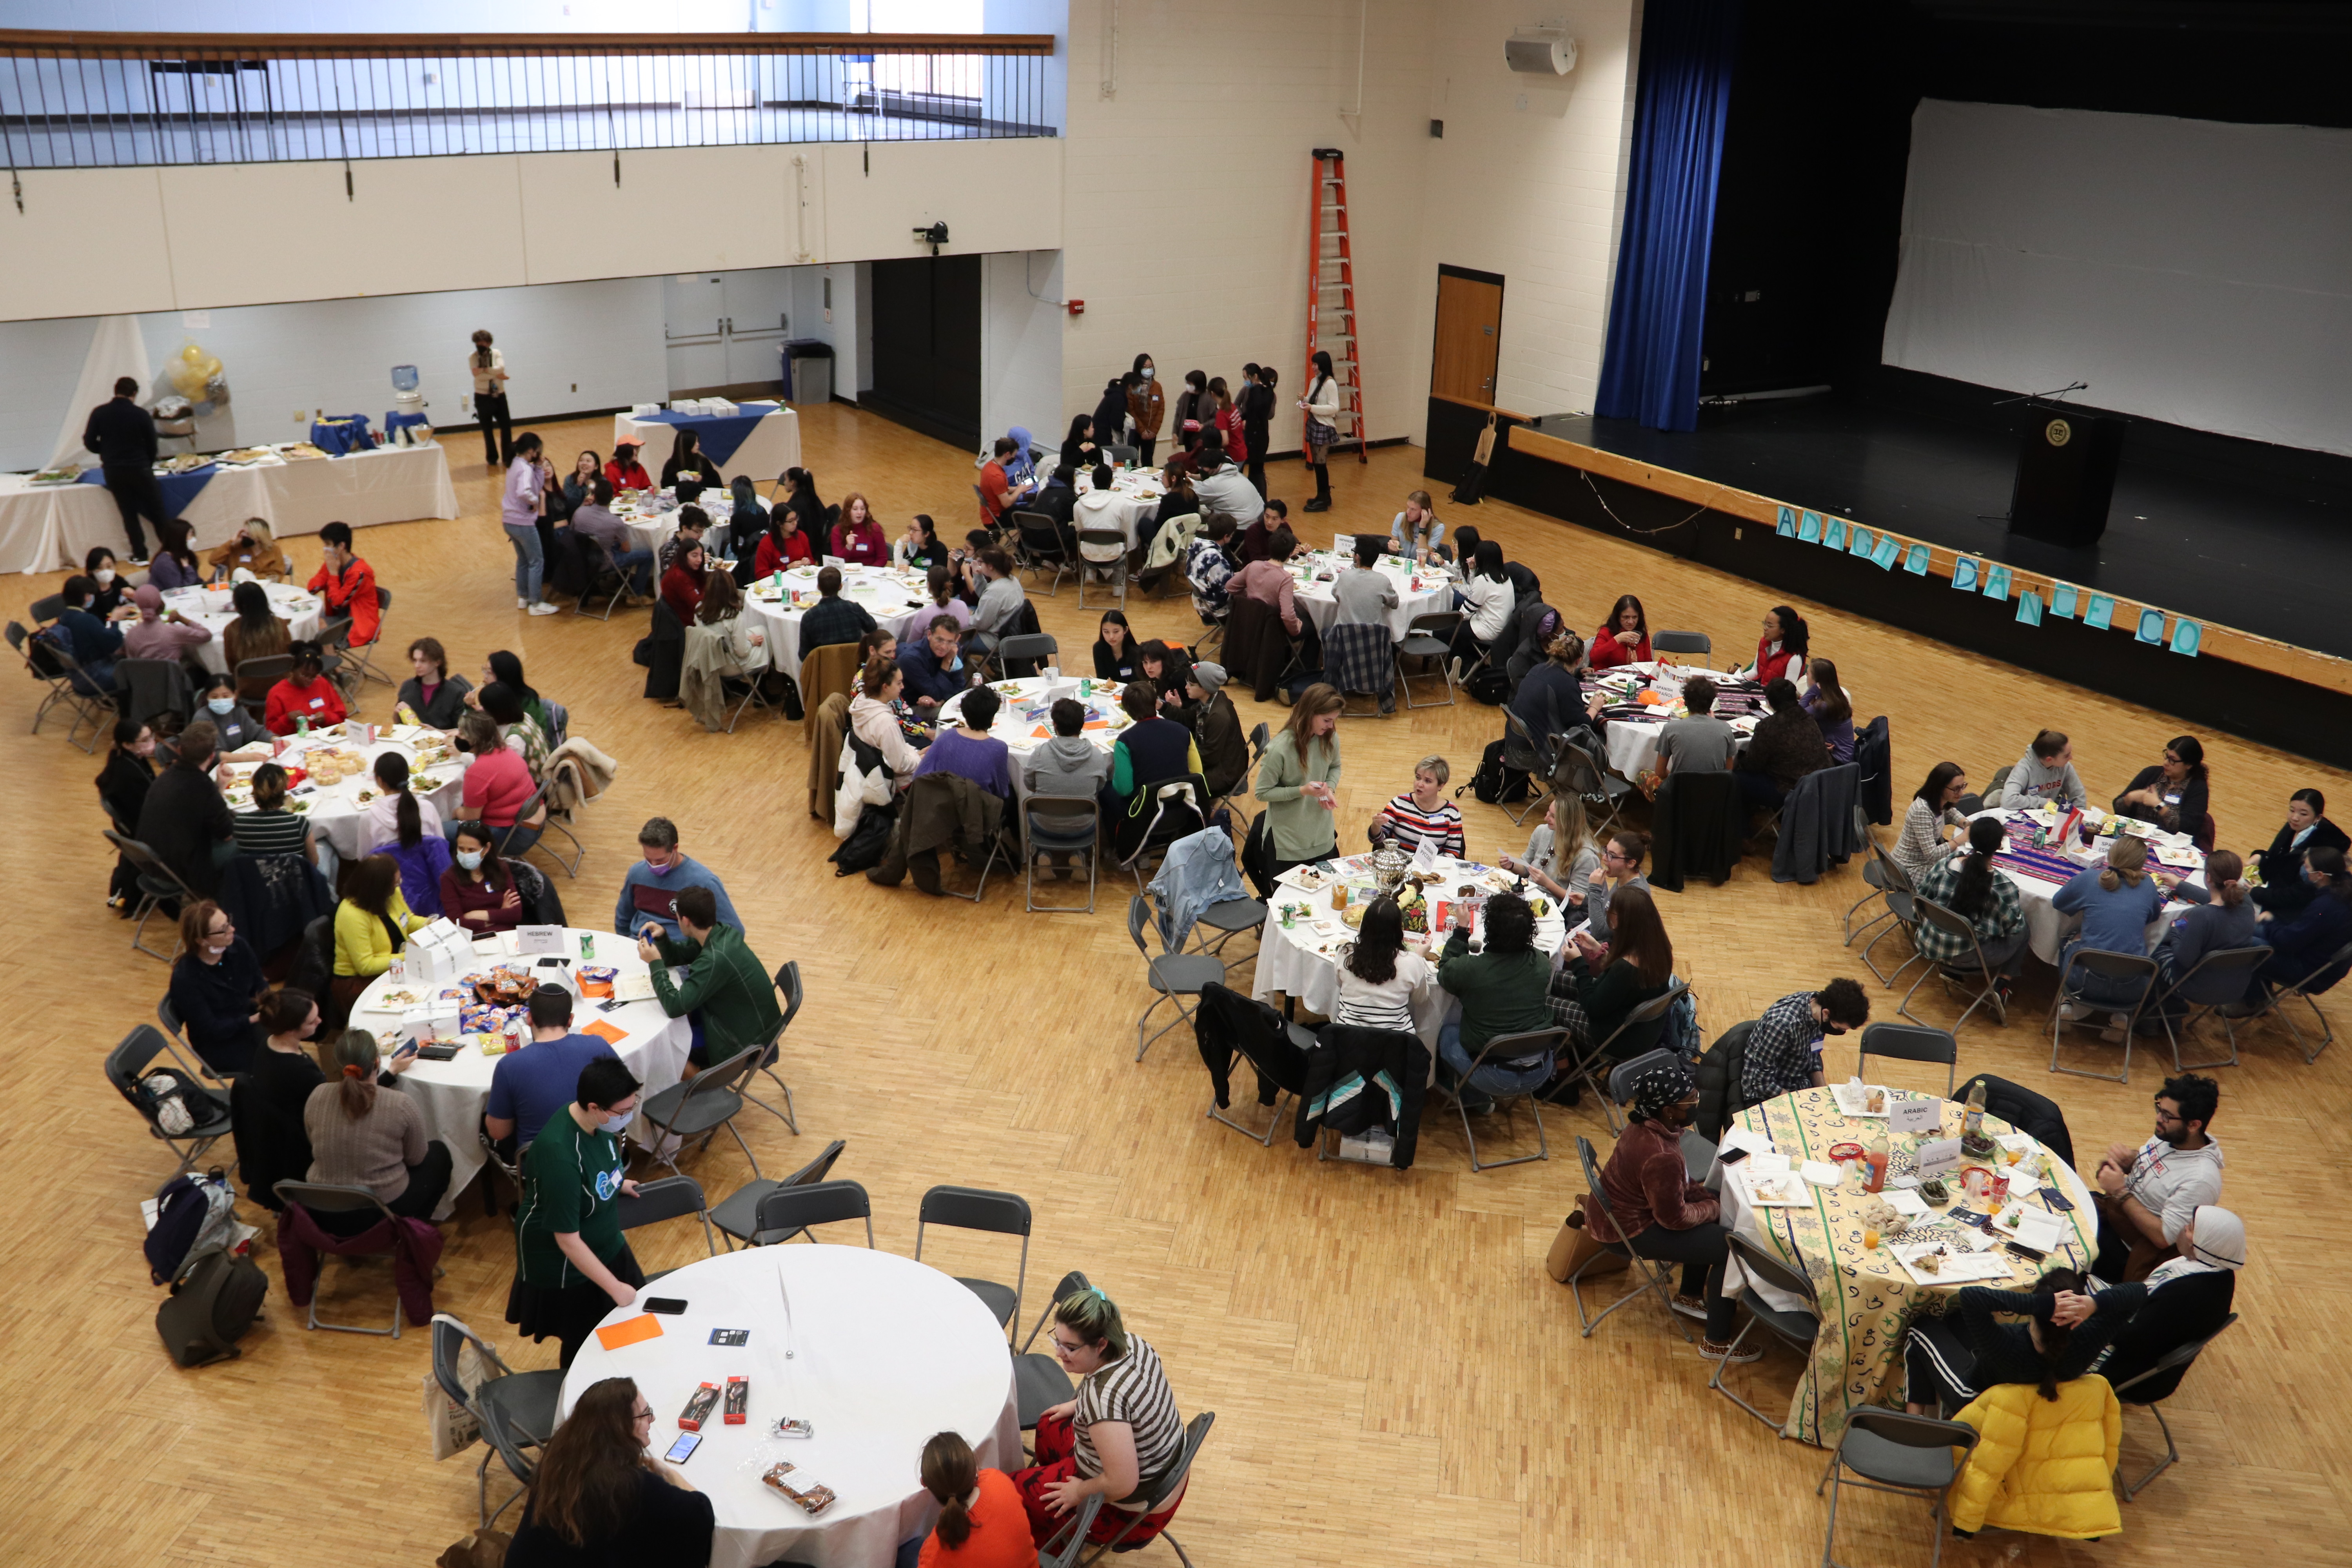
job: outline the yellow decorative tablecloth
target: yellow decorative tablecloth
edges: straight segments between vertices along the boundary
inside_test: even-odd
[[[1900,1367],[1903,1339],[1915,1314],[1941,1312],[1941,1302],[1966,1283],[1983,1283],[1996,1289],[2024,1289],[2041,1271],[2003,1251],[1993,1254],[2010,1264],[2011,1279],[1927,1287],[1916,1284],[1884,1242],[1875,1251],[1863,1247],[1863,1212],[1874,1196],[1863,1191],[1859,1166],[1853,1166],[1840,1188],[1806,1187],[1812,1202],[1803,1208],[1743,1206],[1742,1233],[1766,1246],[1813,1282],[1823,1321],[1812,1362],[1792,1396],[1782,1435],[1824,1447],[1838,1442],[1849,1410],[1877,1404],[1889,1370]],[[1828,1161],[1832,1145],[1848,1142],[1866,1144],[1887,1125],[1883,1119],[1850,1118],[1839,1110],[1831,1089],[1795,1091],[1738,1113],[1736,1125],[1768,1136],[1792,1162]],[[2089,1267],[2096,1247],[2096,1218],[2087,1189],[2071,1167],[2036,1142],[2032,1152],[2046,1155],[2052,1181],[2075,1206],[2063,1219],[2071,1233],[2047,1266]],[[1958,1235],[1964,1229],[1957,1222],[1920,1220],[1906,1239]],[[1893,1175],[1911,1172],[1913,1138],[1892,1139]],[[1958,1137],[1965,1107],[1948,1100],[1943,1105],[1944,1137]],[[1932,1211],[1938,1215],[1970,1206],[1955,1176],[1948,1179],[1954,1200]],[[2010,1125],[1988,1114],[1983,1128],[1989,1137],[2010,1133]],[[2003,1170],[1994,1160],[1963,1162]]]

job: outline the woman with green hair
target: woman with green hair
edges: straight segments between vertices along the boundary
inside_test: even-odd
[[[1121,1549],[1150,1540],[1164,1531],[1181,1499],[1181,1490],[1159,1512],[1140,1518],[1153,1490],[1181,1458],[1184,1428],[1159,1357],[1149,1342],[1127,1331],[1115,1302],[1093,1287],[1056,1303],[1052,1331],[1054,1352],[1064,1370],[1080,1380],[1075,1398],[1042,1413],[1034,1433],[1034,1464],[1011,1478],[1022,1496],[1035,1542],[1043,1547],[1076,1516],[1090,1495],[1105,1499],[1088,1539],[1100,1544],[1121,1534]]]

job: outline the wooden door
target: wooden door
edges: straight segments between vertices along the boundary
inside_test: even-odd
[[[1494,404],[1504,279],[1498,275],[1440,267],[1430,395],[1482,405]]]

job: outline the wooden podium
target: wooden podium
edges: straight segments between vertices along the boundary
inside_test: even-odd
[[[2096,543],[2105,526],[2126,421],[2053,404],[2029,403],[2026,420],[2021,433],[2009,523],[2011,532],[2062,546],[2084,547]]]

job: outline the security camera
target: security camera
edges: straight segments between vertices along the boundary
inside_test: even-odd
[[[940,247],[950,241],[949,226],[942,219],[926,226],[916,226],[911,232],[918,242],[929,244],[933,256],[939,255]]]

